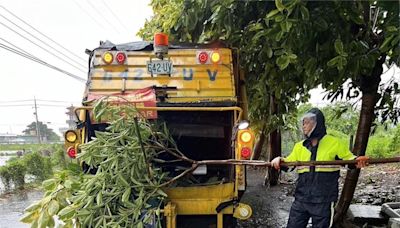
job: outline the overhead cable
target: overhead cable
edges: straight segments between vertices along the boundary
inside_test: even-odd
[[[28,34],[32,37],[39,41],[43,44],[49,47],[53,50],[70,60],[75,63],[79,65],[84,69],[86,69],[86,66],[72,58],[68,56],[62,52],[58,50],[49,44],[31,33],[15,23],[3,15],[1,14],[0,13],[0,17],[4,18],[6,20],[10,23],[17,27],[21,30]]]
[[[91,16],[89,12],[88,12],[75,0],[72,1],[88,16],[100,27],[104,29],[106,29],[104,26],[93,17]]]
[[[68,61],[67,61],[62,58],[61,58],[57,55],[51,52],[45,48],[39,45],[30,39],[16,31],[8,26],[1,22],[0,23],[0,24],[17,34],[30,42],[36,46],[40,48],[50,54],[62,61],[75,68],[82,72],[86,72],[72,64]]]
[[[113,31],[115,31],[120,34],[120,31],[106,18],[108,17],[102,17],[103,14],[97,9],[97,7],[88,0],[86,0],[88,4],[92,7],[97,14],[100,15],[101,18],[109,25],[111,25],[109,26],[115,30]]]
[[[48,36],[41,32],[37,29],[35,28],[31,25],[22,19],[6,8],[4,6],[0,5],[0,8],[2,8],[10,14],[22,22],[26,25],[33,29],[33,30],[37,32],[60,47],[64,50],[71,54],[72,55],[84,61],[88,61],[87,60],[77,55],[69,50],[65,47]]]
[[[66,71],[59,68],[44,61],[36,57],[32,57],[32,55],[28,55],[13,48],[6,45],[2,43],[0,43],[0,48],[2,48],[9,51],[36,62],[46,66],[52,69],[56,70],[69,76],[81,82],[85,82],[87,81],[83,78]]]
[[[102,2],[105,6],[105,7],[114,17],[125,30],[129,33],[129,31],[130,31],[120,19],[113,11],[109,5],[103,0],[102,1]]]

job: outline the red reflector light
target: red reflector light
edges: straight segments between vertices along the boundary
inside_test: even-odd
[[[245,159],[249,159],[251,155],[251,149],[247,147],[243,147],[241,150],[241,158]]]
[[[118,54],[117,52],[116,59],[119,64],[123,64],[124,63],[126,59],[126,55],[124,53],[120,52]]]
[[[159,46],[168,46],[168,35],[163,33],[155,33],[154,38],[154,45]]]
[[[199,62],[203,64],[207,62],[209,57],[207,52],[201,52],[198,56],[198,58]]]
[[[75,148],[71,147],[69,147],[67,151],[68,156],[71,158],[76,158],[76,152]]]

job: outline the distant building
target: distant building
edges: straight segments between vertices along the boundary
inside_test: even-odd
[[[5,133],[0,133],[0,144],[24,144],[37,143],[37,137],[33,135],[20,135]]]
[[[75,107],[71,105],[72,106],[67,107],[67,111],[66,113],[68,116],[68,120],[66,121],[67,125],[68,123],[69,129],[76,129],[76,124],[77,120],[76,116],[74,112]]]

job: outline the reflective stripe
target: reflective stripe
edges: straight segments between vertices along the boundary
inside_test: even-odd
[[[329,168],[336,169],[340,169],[341,166],[339,165],[318,165],[314,167],[319,168]]]
[[[303,173],[311,171],[310,170],[308,166],[300,166],[296,167],[297,171],[296,169],[297,173]]]
[[[333,165],[325,166],[319,165],[321,166],[316,166],[316,172],[332,172],[339,171],[341,166],[337,165]],[[310,170],[309,166],[297,166],[296,168],[298,173],[301,173],[310,172]]]
[[[331,209],[330,207],[331,211],[330,223],[329,227],[332,227],[333,223],[334,213],[334,202],[331,202]]]
[[[319,166],[316,168],[316,172],[331,172],[338,171],[340,170],[340,166],[333,165],[331,166]]]

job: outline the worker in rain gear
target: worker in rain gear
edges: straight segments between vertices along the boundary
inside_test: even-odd
[[[295,200],[292,205],[289,216],[287,228],[301,228],[306,227],[310,218],[312,219],[312,228],[327,228],[332,226],[334,211],[334,205],[338,197],[338,179],[340,175],[340,166],[297,166],[298,177],[295,192]],[[302,119],[302,129],[306,139],[300,142],[296,143],[290,155],[286,158],[278,157],[274,158],[271,163],[274,168],[279,169],[281,161],[287,162],[304,161],[331,161],[340,159],[345,160],[350,160],[357,159],[356,167],[359,168],[366,166],[368,157],[364,156],[355,157],[349,150],[348,147],[337,138],[326,134],[325,118],[323,114],[318,108],[313,108],[306,113]]]

